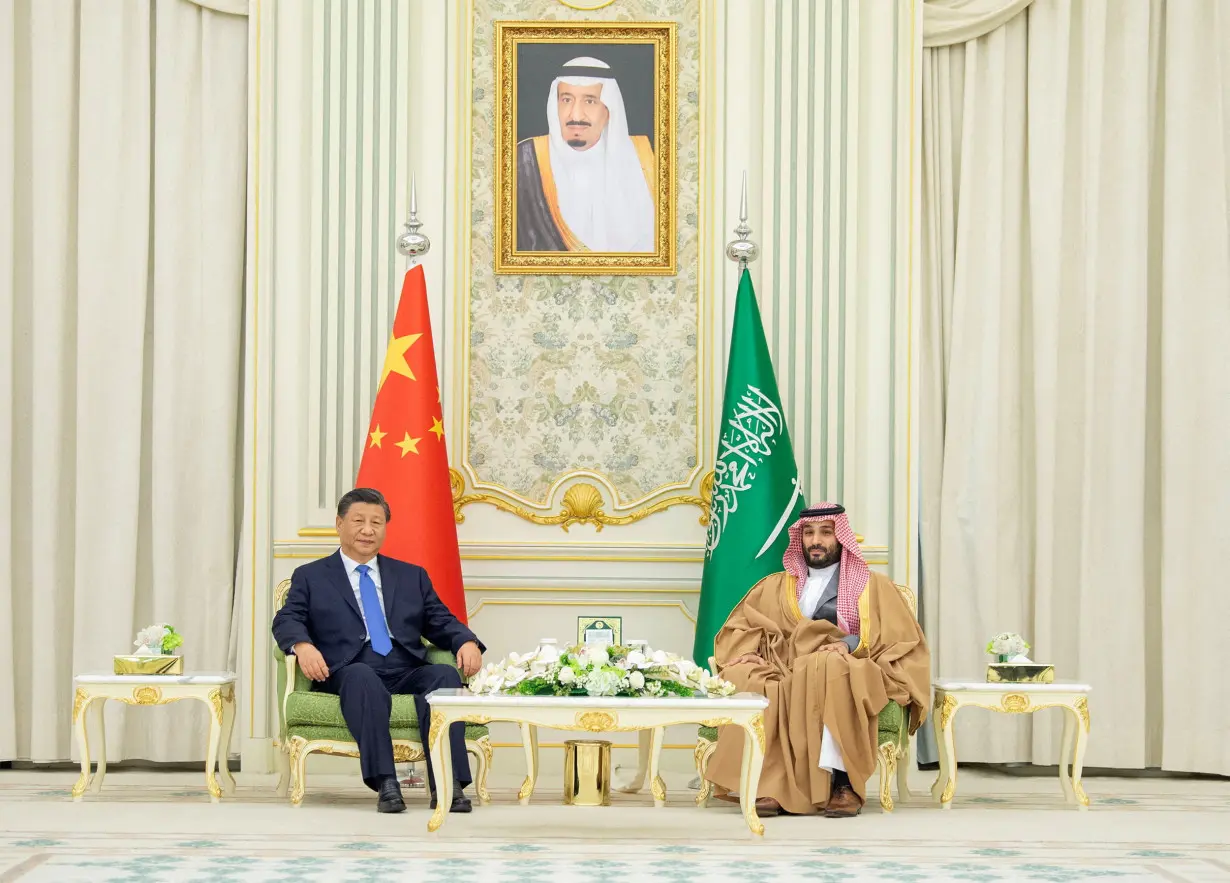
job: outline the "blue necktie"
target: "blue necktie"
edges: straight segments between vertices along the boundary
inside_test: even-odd
[[[373,651],[382,656],[386,656],[391,652],[392,644],[374,581],[369,574],[370,569],[369,565],[359,565],[356,569],[360,576],[359,583],[361,600],[370,640]]]

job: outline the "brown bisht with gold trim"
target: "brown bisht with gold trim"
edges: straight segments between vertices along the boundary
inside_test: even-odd
[[[715,639],[715,657],[722,676],[744,691],[765,695],[771,701],[765,713],[766,752],[757,797],[776,799],[787,812],[805,814],[823,810],[829,798],[830,773],[819,765],[823,729],[827,726],[839,749],[853,790],[865,802],[866,783],[876,767],[879,713],[891,699],[908,709],[911,734],[926,720],[929,703],[929,651],[920,628],[899,590],[887,577],[868,571],[848,525],[842,525],[842,583],[837,606],[848,611],[839,617],[850,630],[823,619],[804,619],[799,606],[800,579],[790,571],[773,574],[758,582],[733,611]],[[706,773],[708,780],[729,791],[738,789],[743,733],[738,727],[724,727]],[[820,648],[851,634],[860,637],[854,653],[819,652]],[[792,556],[801,556],[801,521],[794,526],[787,561],[792,571],[799,570]],[[765,661],[724,667],[723,663],[751,653]],[[841,598],[844,589],[853,597]]]

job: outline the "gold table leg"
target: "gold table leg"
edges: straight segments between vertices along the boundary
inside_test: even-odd
[[[638,766],[634,778],[626,785],[617,789],[622,793],[636,794],[640,792],[643,788],[650,765],[650,754],[652,746],[652,730],[640,730],[638,734]]]
[[[761,742],[763,735],[763,716],[758,712],[748,724],[744,725],[744,735],[740,781],[740,806],[746,822],[753,835],[760,836],[764,835],[764,826],[757,815],[755,807],[759,780],[763,763],[763,748]]]
[[[660,768],[660,755],[664,739],[664,728],[658,727],[649,732],[651,744],[649,754],[649,775],[655,807],[664,807],[666,803],[666,790],[664,781],[659,774]]]
[[[453,796],[453,765],[448,735],[451,724],[445,712],[438,710],[432,710],[429,734],[431,762],[435,780],[437,805],[428,823],[428,832],[437,832],[450,810]]]
[[[1079,810],[1087,810],[1090,802],[1082,786],[1083,761],[1088,739],[1089,723],[1087,700],[1082,696],[1073,707],[1065,709],[1074,720],[1075,740],[1074,752],[1072,756],[1071,785]]]
[[[526,758],[527,775],[518,793],[518,800],[521,805],[528,805],[536,784],[538,772],[538,745],[537,728],[534,724],[520,723],[524,753]]]
[[[932,796],[939,800],[943,809],[949,809],[955,792],[957,776],[957,765],[953,724],[959,705],[957,700],[947,694],[937,693],[935,703],[938,713],[933,716],[933,720],[939,756],[940,772],[932,788]]]
[[[235,698],[233,689],[223,696],[223,717],[221,738],[218,755],[218,764],[223,792],[229,796],[234,795],[236,788],[236,782],[229,768],[229,754],[236,716]]]
[[[90,786],[90,791],[96,793],[101,792],[107,769],[107,749],[106,745],[105,710],[106,697],[97,697],[91,701],[88,714],[83,716],[92,717],[96,729],[98,754],[96,762],[96,768]]]
[[[81,761],[81,772],[79,778],[71,790],[72,799],[76,802],[81,800],[90,783],[91,773],[91,763],[87,719],[87,714],[89,706],[93,699],[83,687],[77,687],[75,694],[73,723]]]
[[[195,697],[203,700],[209,709],[209,731],[205,767],[205,776],[207,789],[212,803],[220,803],[221,789],[216,780],[215,771],[221,738],[222,718],[221,706],[215,709],[208,697]]]

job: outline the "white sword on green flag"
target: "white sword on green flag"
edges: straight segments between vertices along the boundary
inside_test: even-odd
[[[793,510],[795,502],[802,493],[797,477],[792,479],[794,489],[779,520],[755,558],[759,559],[776,541],[787,522]]]

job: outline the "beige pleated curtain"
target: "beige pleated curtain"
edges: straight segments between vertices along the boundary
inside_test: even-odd
[[[1217,556],[1230,542],[1230,5],[1216,0],[933,0],[924,7],[922,207],[922,330],[921,443],[923,596],[937,675],[982,678],[987,638],[998,631],[1019,631],[1033,641],[1035,658],[1055,664],[1058,678],[1090,682],[1093,733],[1085,765],[1230,774],[1230,723],[1224,645],[1230,605]],[[1057,715],[1012,717],[966,711],[958,722],[961,760],[1057,762]]]
[[[136,629],[155,621],[171,621],[184,635],[188,667],[199,670],[229,667],[238,514],[236,458],[240,440],[247,124],[247,17],[246,4],[179,0],[11,0],[0,6],[0,263],[0,664],[0,760],[54,761],[77,757],[71,729],[72,679],[75,672],[109,669],[112,654],[129,652]],[[199,703],[178,703],[161,709],[109,707],[108,757],[178,761],[203,759],[206,716]]]

